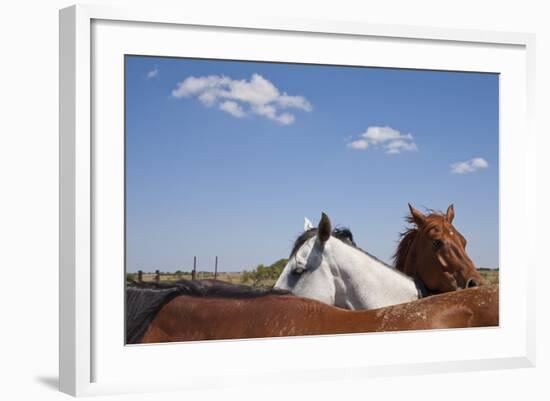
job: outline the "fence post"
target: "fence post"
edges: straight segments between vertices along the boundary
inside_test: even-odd
[[[155,281],[158,283],[160,280],[160,272],[161,271],[157,270],[155,272]]]
[[[218,256],[216,256],[215,259],[215,265],[214,280],[218,279],[217,278],[218,264]]]
[[[143,274],[142,270],[138,270],[138,274],[137,279],[138,282],[142,282],[143,280]]]
[[[197,258],[198,257],[194,256],[193,268],[192,273],[192,280],[195,280],[196,278],[196,264]]]

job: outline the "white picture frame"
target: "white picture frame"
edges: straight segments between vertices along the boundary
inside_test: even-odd
[[[228,18],[152,8],[118,8],[79,5],[60,10],[60,390],[73,395],[85,395],[202,388],[234,385],[231,374],[247,373],[258,382],[272,383],[274,375],[288,381],[295,380],[297,370],[302,381],[344,377],[360,378],[374,376],[535,366],[534,319],[534,283],[531,277],[535,264],[530,243],[515,236],[516,228],[535,229],[535,135],[532,126],[534,75],[534,36],[529,34],[367,24],[362,22],[301,20],[250,17]],[[409,68],[477,70],[472,63],[483,63],[479,70],[502,73],[501,96],[501,326],[497,328],[404,333],[211,342],[125,347],[117,331],[97,329],[124,319],[121,314],[124,265],[120,266],[120,229],[106,229],[104,221],[120,222],[120,185],[120,116],[104,114],[121,112],[120,54],[128,53],[227,57],[327,62],[328,57],[340,57],[350,63],[366,64],[361,58],[353,59],[347,45],[367,46],[384,61],[370,61],[368,65]],[[170,375],[162,372],[146,381],[140,380],[131,369],[121,369],[143,361],[144,365],[178,353],[184,346],[187,358],[218,354],[237,362],[240,355],[261,355],[271,363],[255,364],[253,368],[220,363],[219,367],[204,366]],[[437,344],[446,341],[462,341],[469,345],[437,356],[411,352],[396,359],[376,354],[375,349],[398,346],[402,336]],[[156,51],[154,40],[171,35],[189,35],[186,29],[201,37],[203,46],[189,53],[173,54],[175,47],[168,43]],[[294,42],[330,44],[335,38],[339,41],[342,55],[303,54],[285,42],[290,39]],[[275,45],[269,49],[239,50],[238,38],[246,39],[256,34]],[[371,349],[367,362],[359,352],[347,357],[338,355],[343,346]],[[284,359],[276,359],[282,349],[291,350],[302,357],[287,368]],[[213,55],[216,43],[208,40],[208,36],[236,39]],[[112,190],[117,192],[112,198],[116,208],[106,211],[101,197]],[[98,127],[113,133],[113,141],[93,138]],[[106,82],[115,90],[99,103],[97,98],[107,95],[100,82]],[[408,48],[427,57],[406,60]],[[326,354],[322,360],[315,359],[321,340]],[[116,171],[107,181],[102,178],[107,167]],[[474,342],[493,343],[490,347],[471,347]],[[427,56],[437,51],[442,57],[438,62]],[[401,46],[402,52],[390,52],[391,46]],[[103,242],[114,244],[112,249],[106,251]],[[114,306],[106,313],[106,300]],[[522,269],[505,269],[514,263]],[[101,301],[95,294],[101,288]],[[116,267],[107,272],[105,265]],[[461,62],[456,55],[465,54]]]

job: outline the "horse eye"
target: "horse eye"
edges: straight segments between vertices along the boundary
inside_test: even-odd
[[[443,242],[439,239],[434,239],[432,243],[433,249],[436,251],[440,249],[443,245]]]
[[[295,275],[301,275],[305,270],[305,265],[301,263],[296,263],[295,267],[291,270],[291,273]]]

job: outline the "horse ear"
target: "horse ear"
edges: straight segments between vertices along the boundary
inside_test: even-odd
[[[425,215],[415,208],[410,204],[408,204],[413,222],[418,226],[422,226],[424,224],[425,220]]]
[[[332,229],[330,220],[327,215],[323,212],[318,227],[318,234],[317,232],[318,237],[321,242],[322,243],[326,242],[329,238],[331,234]]]
[[[304,232],[308,231],[314,228],[314,227],[310,220],[306,217],[304,217]]]
[[[454,206],[452,203],[448,208],[446,214],[446,218],[450,223],[453,221],[454,217]]]

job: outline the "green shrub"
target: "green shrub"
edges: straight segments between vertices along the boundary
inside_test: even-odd
[[[251,281],[253,286],[269,286],[274,284],[274,283],[280,275],[287,263],[289,259],[280,259],[269,266],[266,266],[262,264],[258,265],[255,269],[250,272],[244,271],[241,280],[244,283]]]

